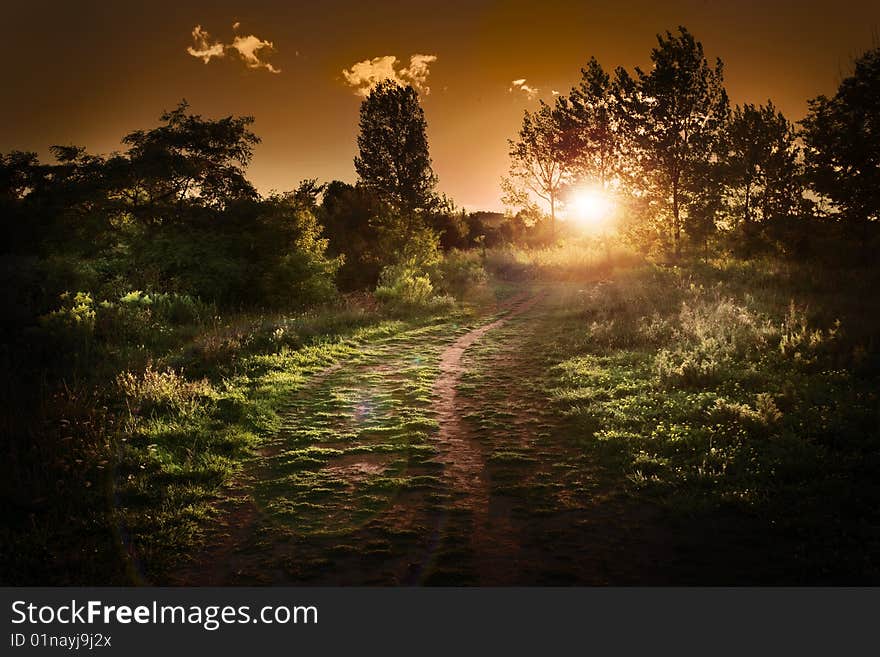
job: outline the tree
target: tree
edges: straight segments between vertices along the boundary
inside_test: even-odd
[[[723,86],[723,67],[720,59],[711,67],[704,56],[702,45],[682,26],[676,34],[657,35],[658,45],[651,52],[652,69],[648,73],[636,67],[634,79],[622,69],[618,69],[616,88],[622,106],[620,116],[625,118],[625,127],[633,146],[632,155],[640,176],[633,179],[641,194],[648,198],[655,218],[665,233],[672,238],[674,256],[680,256],[682,230],[697,205],[706,206],[706,200],[701,198],[706,168],[714,161],[722,129],[728,114],[727,96]]]
[[[548,204],[550,212],[551,239],[555,236],[556,209],[560,193],[571,177],[570,145],[560,124],[560,115],[542,100],[540,107],[535,113],[525,111],[521,128],[517,140],[509,140],[510,169],[508,177],[502,181],[506,205],[528,209],[534,206],[531,196],[533,194]]]
[[[326,186],[319,210],[319,216],[329,242],[329,253],[345,257],[339,272],[338,278],[341,289],[348,290],[371,287],[376,284],[383,261],[382,254],[377,252],[377,244],[375,223],[382,215],[381,205],[371,191],[363,186],[355,186],[339,181],[332,181]]]
[[[433,208],[436,203],[434,191],[437,180],[432,168],[426,131],[426,123],[416,90],[411,85],[403,86],[391,80],[385,80],[376,85],[361,104],[358,142],[359,154],[355,159],[355,167],[362,185],[371,190],[381,201],[406,218],[407,230],[413,230],[416,215]]]
[[[742,223],[747,241],[753,237],[756,224],[775,217],[792,215],[798,211],[802,196],[798,162],[799,152],[792,124],[769,101],[766,106],[745,105],[735,107],[724,135],[721,159],[728,196],[733,213]]]
[[[621,138],[619,134],[619,119],[616,114],[617,102],[610,75],[606,73],[595,58],[591,58],[586,68],[581,69],[581,80],[578,86],[573,88],[568,97],[560,96],[557,100],[555,111],[563,143],[569,162],[568,167],[582,180],[594,181],[603,191],[608,189],[616,177],[621,148]]]
[[[809,101],[809,113],[801,122],[805,147],[805,161],[808,180],[814,191],[832,202],[844,220],[859,225],[864,239],[869,222],[880,219],[880,117],[880,47],[866,53],[856,60],[853,73],[843,80],[834,96],[830,98],[823,95]]]
[[[111,158],[108,164],[108,179],[127,210],[145,222],[159,223],[177,215],[189,205],[221,211],[231,202],[258,197],[255,190],[243,172],[253,155],[253,147],[261,141],[248,127],[254,122],[252,117],[228,117],[217,120],[209,120],[187,112],[189,106],[184,100],[173,110],[160,116],[163,125],[150,130],[139,130],[126,135],[122,141],[129,147],[124,157]]]

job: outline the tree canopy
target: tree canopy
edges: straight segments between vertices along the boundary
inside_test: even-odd
[[[842,218],[848,221],[862,224],[880,219],[880,89],[880,47],[866,53],[856,60],[852,73],[842,80],[834,97],[821,95],[809,101],[809,113],[802,123],[807,174],[813,190],[831,201]]]
[[[376,194],[379,199],[400,213],[410,215],[433,208],[436,202],[434,191],[437,179],[432,169],[424,115],[416,91],[411,85],[403,86],[392,80],[385,80],[376,85],[362,103],[360,110],[358,145],[359,152],[355,160],[355,169],[362,184]]]

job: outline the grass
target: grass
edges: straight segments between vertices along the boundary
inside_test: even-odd
[[[116,308],[110,324],[90,299],[75,299],[71,308],[80,371],[46,401],[27,461],[40,468],[17,468],[12,488],[33,493],[13,508],[2,538],[3,582],[77,584],[198,582],[221,562],[232,583],[431,584],[871,583],[878,581],[880,440],[877,393],[879,316],[876,273],[863,269],[823,269],[777,260],[687,262],[676,268],[633,263],[630,255],[568,249],[456,253],[442,280],[468,300],[386,312],[362,299],[291,316],[235,315],[220,320],[211,309],[173,300],[183,321],[160,320],[139,302],[137,324]],[[531,310],[510,318],[465,351],[455,408],[482,467],[485,497],[453,487],[435,439],[438,429],[433,390],[441,352],[468,329],[491,320],[494,304],[525,293],[540,299]],[[91,342],[81,323],[94,322],[96,334],[124,336],[120,341]],[[483,261],[491,275],[491,291],[480,272]],[[12,452],[12,465],[26,460]]]
[[[659,502],[683,532],[710,534],[722,525],[726,540],[735,540],[755,562],[744,566],[749,581],[798,583],[867,582],[880,578],[876,557],[880,543],[880,489],[875,482],[880,456],[878,425],[876,354],[870,346],[877,335],[876,302],[869,271],[864,278],[812,276],[809,268],[788,267],[784,278],[775,276],[776,263],[719,262],[681,270],[637,269],[570,299],[565,310],[557,310],[548,339],[558,350],[549,392],[557,408],[596,459],[622,468],[632,498]],[[735,547],[712,546],[728,558],[737,551]],[[718,563],[715,577],[723,576],[723,564]]]
[[[240,315],[179,326],[165,324],[153,333],[160,338],[134,349],[127,343],[93,344],[88,383],[61,390],[46,408],[51,412],[37,434],[46,446],[45,471],[33,476],[41,482],[57,476],[60,489],[46,491],[44,499],[26,499],[8,515],[3,530],[3,581],[10,583],[49,582],[62,584],[151,582],[160,580],[203,540],[205,529],[213,523],[229,486],[268,441],[278,435],[290,414],[290,399],[337,362],[362,359],[373,343],[393,350],[396,336],[466,319],[469,311],[445,312],[446,318],[416,312],[403,319],[391,318],[374,306],[345,302],[295,316]],[[399,428],[407,431],[426,428],[415,416]],[[37,490],[35,483],[19,481],[17,491]],[[424,395],[424,384],[413,392]]]

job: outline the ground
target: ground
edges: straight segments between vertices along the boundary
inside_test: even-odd
[[[228,487],[216,521],[207,532],[205,547],[172,574],[169,582],[188,585],[303,584],[389,585],[398,584],[528,585],[533,584],[668,584],[706,575],[698,564],[681,562],[682,535],[675,535],[661,508],[649,500],[633,498],[623,466],[583,448],[592,436],[570,420],[554,397],[554,366],[562,356],[552,335],[560,330],[559,315],[580,301],[596,283],[525,285],[463,325],[441,321],[370,342],[354,355],[320,371],[288,401],[282,431],[254,457]]]
[[[867,320],[876,301],[870,278],[820,276],[774,263],[747,266],[728,262],[687,268],[643,266],[564,281],[545,279],[496,280],[468,305],[416,314],[294,350],[283,347],[258,361],[273,364],[263,375],[255,371],[250,394],[275,408],[248,452],[194,526],[187,549],[162,549],[162,537],[144,560],[151,582],[190,585],[443,585],[860,584],[879,581],[880,510],[877,361],[867,349],[877,328]],[[143,511],[132,505],[128,517],[143,518]],[[255,403],[243,396],[241,416]]]

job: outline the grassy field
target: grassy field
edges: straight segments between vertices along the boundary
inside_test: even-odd
[[[22,503],[3,539],[8,582],[230,584],[442,584],[871,583],[879,580],[880,514],[878,403],[878,309],[876,273],[855,269],[817,270],[775,260],[745,262],[729,259],[664,267],[621,259],[614,268],[593,254],[488,252],[488,280],[462,293],[467,301],[435,303],[423,309],[380,308],[367,299],[351,300],[296,316],[236,316],[165,324],[165,338],[105,363],[111,385],[93,389],[73,387],[50,428],[59,439],[50,453],[69,476],[65,496]],[[458,255],[472,271],[482,256]]]
[[[574,296],[547,326],[546,340],[559,351],[548,354],[549,394],[558,412],[568,418],[570,435],[580,437],[584,456],[623,476],[630,501],[660,507],[674,546],[675,564],[668,565],[674,581],[697,583],[852,583],[877,582],[880,539],[878,407],[876,338],[878,326],[876,283],[863,271],[816,272],[772,262],[745,264],[731,260],[679,269],[640,268],[619,274]]]

